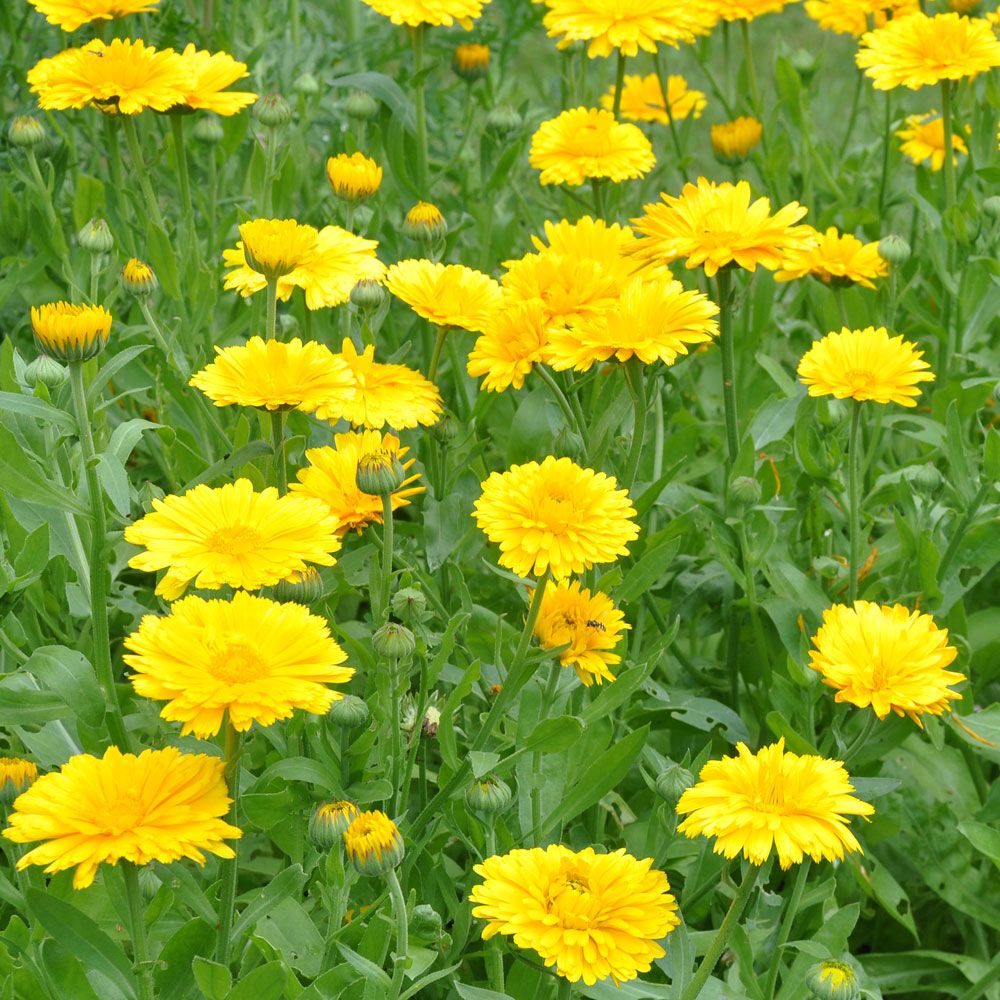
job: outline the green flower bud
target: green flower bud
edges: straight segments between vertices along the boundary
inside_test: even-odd
[[[792,52],[789,61],[800,77],[804,82],[808,82],[814,74],[817,68],[818,64],[814,55],[805,49],[799,48]]]
[[[356,474],[356,485],[361,492],[371,495],[383,497],[389,496],[401,487],[406,477],[406,472],[396,453],[385,449],[381,449],[362,455],[359,459]]]
[[[293,84],[293,88],[295,92],[304,96],[314,96],[320,92],[320,84],[314,75],[309,72],[305,72],[296,79]]]
[[[218,144],[224,139],[224,131],[220,118],[213,114],[204,114],[196,121],[193,131],[193,136],[199,141],[206,144]]]
[[[806,975],[806,984],[815,1000],[857,1000],[860,994],[860,989],[855,972],[851,966],[841,962],[826,960],[813,966]]]
[[[493,776],[489,776],[474,782],[466,788],[465,802],[468,809],[486,817],[492,817],[501,813],[508,808],[512,800],[512,793],[510,787],[502,780]]]
[[[993,195],[984,200],[982,206],[983,211],[986,216],[995,221],[1000,220],[1000,195]]]
[[[283,126],[290,122],[293,114],[290,106],[283,96],[279,94],[267,94],[259,98],[253,106],[252,113],[256,120],[265,127],[274,128]]]
[[[498,139],[504,139],[520,129],[524,123],[520,114],[510,105],[502,104],[493,108],[488,112],[484,124],[485,130]]]
[[[39,384],[43,385],[50,390],[57,388],[66,382],[69,374],[67,369],[55,359],[45,354],[41,354],[26,366],[24,376],[26,384],[33,389]]]
[[[911,256],[911,247],[902,236],[891,234],[879,240],[877,251],[880,257],[890,266],[899,267],[905,264]]]
[[[436,439],[442,444],[446,444],[453,440],[459,433],[460,426],[456,418],[452,413],[445,411],[436,423],[431,428],[431,432]]]
[[[336,846],[342,847],[344,833],[350,825],[360,814],[360,809],[351,802],[342,800],[323,803],[317,806],[310,817],[308,830],[311,841],[320,849],[328,850]]]
[[[392,611],[398,618],[410,623],[422,621],[426,615],[427,601],[422,591],[413,587],[407,587],[399,590],[393,595],[391,602]]]
[[[114,239],[107,222],[102,218],[94,217],[77,233],[77,240],[80,246],[95,255],[109,253],[114,247]]]
[[[381,656],[386,658],[403,659],[412,656],[416,646],[414,634],[403,625],[393,622],[387,622],[373,634],[372,641],[375,651]]]
[[[737,507],[748,508],[757,504],[761,500],[762,488],[756,478],[748,476],[740,476],[733,479],[730,487],[733,500]]]
[[[362,312],[371,313],[378,309],[386,300],[387,294],[382,284],[374,279],[361,279],[353,288],[350,293],[350,302]]]
[[[135,258],[131,258],[126,262],[119,276],[120,285],[125,292],[137,298],[145,298],[152,294],[158,287],[158,281],[155,274],[149,265]]]
[[[376,116],[379,110],[379,104],[368,92],[361,90],[353,90],[343,102],[343,110],[350,117],[359,121],[366,121]]]
[[[914,478],[914,482],[917,488],[923,493],[930,495],[936,494],[940,487],[943,481],[941,473],[934,465],[927,463],[918,470]]]
[[[327,718],[335,725],[341,728],[349,730],[357,729],[367,726],[370,720],[371,714],[364,700],[354,695],[346,694],[340,699],[334,701],[327,712]]]
[[[441,934],[443,927],[442,918],[433,907],[427,904],[420,904],[414,907],[410,922],[410,930],[412,935],[424,940],[437,941]]]
[[[676,805],[683,793],[695,783],[694,775],[686,768],[675,762],[669,765],[656,779],[655,787],[658,795],[666,802],[671,805]]]
[[[434,243],[444,238],[448,231],[447,223],[438,207],[430,203],[420,201],[413,205],[404,218],[402,229],[405,236],[428,244]]]
[[[17,116],[11,122],[8,132],[8,138],[12,145],[27,149],[33,149],[46,141],[47,135],[44,127],[39,120],[32,116]]]
[[[325,589],[322,578],[315,568],[307,567],[298,574],[298,579],[294,581],[283,580],[271,588],[270,595],[275,601],[312,605],[322,600],[325,595]]]

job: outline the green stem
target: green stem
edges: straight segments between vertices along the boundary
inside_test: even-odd
[[[861,516],[860,505],[861,483],[861,447],[860,432],[862,412],[862,403],[855,401],[852,407],[848,446],[848,499],[849,537],[848,598],[851,605],[858,597],[858,577],[861,561]]]
[[[267,278],[266,293],[266,317],[265,340],[275,340],[276,332],[277,296],[278,279],[273,277]]]
[[[230,940],[234,919],[237,890],[239,855],[238,841],[233,844],[234,857],[223,862],[223,872],[220,896],[219,928],[216,951],[216,962],[228,966],[230,955]],[[227,714],[225,725],[225,775],[228,783],[231,802],[228,822],[238,826],[240,771],[240,758],[242,746],[242,735],[235,730]]]
[[[722,954],[735,927],[739,921],[749,901],[752,892],[756,885],[760,866],[752,863],[749,868],[743,882],[734,898],[724,919],[692,979],[683,993],[680,1000],[696,1000]]]
[[[851,324],[843,295],[843,289],[839,286],[833,284],[832,289],[838,310],[840,321],[843,328],[850,329]]]
[[[883,129],[883,153],[878,202],[878,214],[880,218],[884,218],[884,207],[888,178],[891,143],[892,92],[888,89],[885,93]]]
[[[169,119],[173,138],[175,159],[177,167],[180,193],[186,225],[190,234],[194,238],[193,206],[190,187],[189,173],[182,115],[175,113],[167,115]]]
[[[402,769],[401,729],[402,713],[400,709],[401,684],[398,658],[390,655],[388,664],[389,670],[391,713],[389,717],[390,733],[389,743],[390,747],[391,763],[390,772],[393,792],[391,793],[392,815],[398,815],[400,796],[400,780]],[[416,742],[420,740],[423,721],[422,714],[415,721],[412,737]]]
[[[395,870],[390,868],[386,874],[396,923],[396,949],[393,958],[393,975],[390,994],[390,1000],[398,1000],[402,988],[405,968],[408,964],[408,917],[405,899]]]
[[[661,59],[659,45],[653,54],[653,62],[663,99],[665,113],[667,118],[672,141],[677,159],[676,167],[683,177],[683,163],[685,158],[669,99],[669,75]]]
[[[165,232],[166,228],[155,194],[153,190],[142,154],[135,124],[132,115],[120,115],[122,127],[133,165],[149,214],[156,225]]]
[[[415,118],[417,154],[417,183],[420,196],[424,197],[427,192],[428,176],[428,148],[425,91],[425,82],[423,76],[423,63],[425,35],[423,25],[419,25],[411,29],[410,33],[412,46],[413,62]]]
[[[393,566],[394,522],[391,493],[382,497],[383,511],[383,546],[378,611],[380,623],[388,620],[389,603]]]
[[[614,91],[612,112],[615,118],[619,117],[627,58],[620,47],[617,52],[616,78]]]
[[[605,217],[605,195],[603,179],[596,177],[591,177],[591,185],[592,189],[595,218],[602,219]]]
[[[183,379],[186,380],[190,370],[187,359],[181,356],[178,350],[168,342],[145,298],[139,298],[137,302],[150,332],[167,361],[173,363],[178,369]]]
[[[99,281],[101,270],[102,254],[92,253],[90,257],[90,273],[89,300],[91,304],[98,304],[99,288]]]
[[[953,82],[945,78],[941,83],[942,107],[942,122],[944,134],[944,162],[943,166],[945,197],[945,213],[949,218],[946,233],[952,224],[951,216],[957,200],[953,144]],[[946,346],[940,366],[940,385],[947,383],[956,348],[957,324],[955,320],[956,298],[951,286],[955,271],[954,240],[949,238],[946,247],[946,267],[943,316]]]
[[[104,695],[106,716],[109,732],[115,744],[123,751],[129,752],[130,744],[116,690],[111,656],[108,611],[109,600],[107,540],[107,523],[104,499],[96,469],[96,454],[84,381],[82,361],[69,364],[71,392],[79,436],[83,467],[88,489],[91,513],[91,543],[89,557],[89,577],[93,640],[93,654],[95,670]]]
[[[937,575],[939,584],[944,582],[946,575],[970,524],[975,517],[986,498],[993,489],[993,482],[985,479],[981,484],[979,489],[966,509],[953,532],[939,565]]]
[[[586,445],[586,437],[577,417],[565,395],[552,375],[544,365],[539,364],[533,369],[546,384],[560,408],[569,426],[579,435]]]
[[[557,1000],[568,1000],[572,997],[573,989],[572,984],[569,980],[559,976],[559,982],[557,996]]]
[[[854,133],[854,126],[859,108],[860,104],[860,99],[864,83],[864,73],[860,69],[856,69],[856,79],[847,126],[838,155],[838,159],[842,159],[844,156],[851,138]]]
[[[537,846],[541,846],[538,842],[542,835],[541,794],[544,781],[542,773],[542,751],[537,751],[532,754],[531,775],[532,779],[531,794],[532,840]],[[545,712],[551,713],[561,674],[562,666],[560,660],[556,659],[551,665],[549,677],[544,692],[541,704]]]
[[[505,977],[503,961],[502,935],[496,935],[485,943],[485,958],[488,978],[490,989],[502,995],[505,991]],[[496,832],[493,818],[486,818],[485,823],[486,857],[493,857],[497,854],[496,841]]]
[[[722,360],[724,411],[728,452],[728,464],[730,469],[738,457],[740,441],[736,388],[735,382],[736,378],[735,347],[732,326],[732,276],[727,266],[717,271],[716,278],[718,294],[720,341]]]
[[[130,924],[129,931],[132,943],[138,1000],[154,1000],[154,988],[151,962],[150,964],[142,900],[138,878],[138,870],[135,864],[123,860],[120,865],[124,879]]]
[[[748,19],[740,19],[745,64],[746,67],[752,107],[756,117],[762,121],[762,107],[756,72],[752,46],[750,36],[749,23]]]
[[[289,0],[289,19],[291,23],[291,36],[293,51],[295,55],[299,54],[301,29],[300,20],[300,5],[299,0]]]
[[[270,420],[273,460],[273,481],[280,494],[287,493],[288,478],[285,439],[286,411],[278,409],[269,412]]]
[[[952,81],[944,78],[941,82],[943,136],[945,157],[943,167],[945,194],[945,206],[947,211],[953,208],[957,199],[953,146],[952,117],[952,98],[953,94]]]
[[[271,217],[273,208],[273,185],[276,166],[277,127],[268,127],[266,131],[265,148],[265,170],[262,195],[262,212],[265,217]]]
[[[866,715],[865,721],[862,729],[858,735],[847,747],[844,752],[843,759],[847,764],[853,756],[866,745],[878,722],[878,718],[874,711],[868,711]]]
[[[798,867],[791,895],[787,903],[776,941],[768,972],[767,981],[763,995],[766,1000],[773,1000],[780,964],[781,952],[789,937],[803,896],[810,868],[810,857],[805,857]]]
[[[434,382],[436,378],[438,368],[444,342],[449,329],[447,326],[438,326],[436,329],[436,335],[427,376],[429,381]]]
[[[630,490],[635,482],[641,457],[645,433],[647,410],[648,405],[642,361],[634,357],[628,360],[623,368],[634,408],[634,422],[624,481],[625,488]]]

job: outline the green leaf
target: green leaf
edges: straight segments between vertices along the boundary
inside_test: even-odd
[[[166,943],[159,954],[155,974],[159,1000],[187,1000],[194,986],[193,973],[193,964],[197,956],[209,952],[213,948],[216,936],[215,928],[204,920],[196,918],[183,924]]]
[[[38,690],[30,686],[30,677],[22,674],[12,674],[0,680],[0,726],[23,726],[36,725],[66,717],[68,709],[63,697],[53,692]]]
[[[123,517],[127,517],[130,512],[130,490],[128,477],[123,463],[111,454],[104,452],[97,456],[96,470],[98,479],[104,492],[108,497],[117,513]]]
[[[73,180],[74,193],[73,198],[73,219],[75,230],[79,231],[91,220],[104,214],[105,202],[105,188],[102,181],[94,177],[81,173],[75,173]]]
[[[147,225],[147,251],[149,255],[149,261],[166,296],[173,299],[180,299],[181,291],[177,269],[175,252],[167,235],[153,219],[149,219]]]
[[[55,483],[51,476],[30,459],[19,441],[4,427],[0,425],[0,488],[11,495],[23,500],[85,516],[89,514],[89,509],[67,488]]]
[[[229,969],[225,966],[203,957],[196,957],[192,964],[192,971],[197,984],[206,1000],[225,1000],[232,987],[232,978]]]
[[[279,1000],[283,996],[287,979],[285,968],[280,961],[274,961],[259,967],[240,980],[229,994],[226,1000]]]
[[[514,1000],[508,994],[456,982],[454,985],[456,991],[463,1000]]]
[[[381,987],[388,990],[391,986],[391,980],[384,970],[366,958],[354,951],[344,943],[337,941],[337,947],[347,962],[355,969],[369,982],[377,983]]]
[[[233,937],[238,940],[262,917],[285,899],[294,896],[300,896],[306,880],[306,875],[301,865],[293,865],[285,869],[266,886],[258,892],[253,901],[248,905],[234,925]]]
[[[975,849],[988,858],[1000,869],[1000,832],[995,827],[979,822],[968,820],[958,824],[958,830]]]
[[[26,664],[20,669],[35,675],[48,688],[59,696],[87,726],[96,727],[102,723],[105,713],[104,699],[90,661],[79,652],[63,646],[45,646],[34,650]]]
[[[680,546],[680,538],[667,538],[645,553],[626,574],[620,586],[616,588],[615,595],[619,602],[628,603],[635,600],[653,588],[654,583],[667,572],[671,572],[671,562]]]
[[[36,397],[23,394],[8,392],[0,392],[0,409],[7,412],[30,417],[50,423],[58,427],[66,433],[76,433],[76,421],[69,413],[54,406]]]

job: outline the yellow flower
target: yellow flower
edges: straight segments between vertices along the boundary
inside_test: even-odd
[[[746,20],[751,21],[764,14],[781,12],[791,0],[701,0],[707,7],[714,8],[718,17],[726,21]]]
[[[544,591],[534,633],[543,649],[552,649],[567,646],[560,654],[560,662],[564,667],[573,666],[581,682],[587,687],[616,679],[610,668],[622,660],[613,651],[620,641],[622,631],[631,627],[607,595],[601,592],[582,589],[578,581],[560,581]]]
[[[335,195],[347,201],[361,201],[372,197],[379,189],[383,176],[383,170],[374,160],[359,152],[351,154],[342,153],[328,159],[326,165],[327,178]]]
[[[452,58],[452,66],[457,75],[470,82],[483,78],[487,74],[490,58],[490,51],[488,45],[469,43],[459,45],[455,48]]]
[[[27,0],[41,14],[45,16],[48,23],[59,27],[66,32],[75,31],[84,24],[97,20],[109,20],[135,13],[154,12],[160,0]]]
[[[970,14],[979,4],[980,0],[949,0],[949,7],[954,11],[963,14]]]
[[[775,849],[782,870],[801,862],[806,855],[815,860],[842,860],[846,852],[861,852],[861,847],[848,826],[850,815],[872,816],[873,806],[852,796],[853,785],[842,761],[785,752],[783,738],[753,754],[744,743],[737,743],[737,756],[708,762],[700,772],[699,781],[683,793],[675,810],[685,818],[676,829],[691,838],[701,835],[716,838],[713,851],[731,859],[741,852],[752,863],[762,865]]]
[[[326,622],[298,603],[281,603],[239,591],[229,600],[205,600],[193,595],[176,602],[167,616],[145,615],[137,630],[125,638],[125,663],[132,669],[131,684],[140,697],[167,702],[160,714],[164,720],[182,723],[181,736],[192,733],[202,739],[217,735],[227,714],[236,731],[247,731],[254,722],[266,726],[291,717],[295,708],[322,715],[341,694],[324,685],[347,683],[355,669],[342,666],[347,656],[331,637]]]
[[[625,75],[621,98],[620,117],[629,120],[669,124],[660,78],[654,73],[646,76]],[[704,93],[690,89],[684,76],[672,75],[668,77],[667,94],[671,119],[678,121],[688,117],[699,118],[707,103]],[[614,85],[601,98],[602,108],[610,111],[613,107]]]
[[[315,233],[315,244],[311,253],[303,252],[300,261],[294,269],[278,279],[278,297],[283,301],[288,301],[296,287],[304,290],[306,307],[311,310],[335,307],[348,301],[352,289],[361,280],[382,281],[386,267],[375,255],[377,241],[365,239],[336,226],[327,226]],[[245,298],[267,287],[265,276],[248,267],[242,241],[234,249],[226,249],[223,254],[226,266],[232,268],[225,277],[224,286],[227,290],[236,290]]]
[[[362,874],[371,875],[382,874],[402,861],[405,849],[402,838],[395,824],[382,811],[367,811],[359,814],[344,831],[343,838],[345,850],[348,856]]]
[[[297,471],[297,481],[289,484],[289,491],[294,494],[313,497],[324,503],[338,523],[337,532],[342,535],[352,530],[360,533],[369,523],[383,523],[382,497],[360,491],[355,482],[361,456],[376,452],[387,452],[402,461],[409,449],[401,446],[398,437],[372,430],[335,434],[334,447],[309,448],[304,454],[309,465]],[[413,474],[404,480],[400,489],[392,492],[392,510],[409,504],[409,498],[424,491],[424,486],[408,485],[419,481],[419,474]],[[415,459],[403,462],[404,470],[411,469]]]
[[[876,28],[883,26],[891,18],[898,18],[920,10],[919,0],[806,0],[805,7],[806,13],[818,23],[821,28],[838,33],[860,37],[870,29],[869,17]]]
[[[38,778],[38,771],[35,763],[21,758],[5,757],[0,757],[0,802],[7,803],[11,802],[33,783]]]
[[[617,50],[624,56],[636,56],[640,50],[655,54],[658,44],[665,43],[675,47],[681,42],[690,43],[698,36],[708,34],[719,18],[709,5],[682,0],[629,0],[628,4],[605,0],[545,0],[549,10],[543,21],[550,37],[559,37],[558,48],[565,48],[580,40],[588,42],[588,57],[607,57]]]
[[[481,331],[501,304],[501,289],[498,282],[479,271],[462,265],[447,265],[422,259],[409,259],[391,265],[386,272],[385,285],[390,292],[408,305],[420,316],[437,326],[456,327],[472,331]]]
[[[242,250],[243,263],[253,271],[266,278],[279,278],[288,274],[309,261],[316,251],[318,232],[314,227],[301,224],[292,219],[255,219],[239,225],[241,240],[236,247]]]
[[[871,707],[880,720],[892,713],[909,716],[921,728],[920,713],[939,715],[950,710],[949,701],[961,698],[948,687],[966,679],[963,674],[946,669],[957,656],[957,650],[948,643],[948,630],[938,628],[931,616],[899,605],[885,606],[859,600],[853,606],[835,605],[824,613],[822,626],[812,640],[815,649],[810,651],[811,666],[823,675],[824,683],[837,690],[835,701],[849,703],[861,708]]]
[[[162,112],[184,102],[190,76],[178,54],[170,49],[159,51],[140,40],[133,41],[115,38],[108,45],[96,38],[83,47],[67,49],[52,57],[40,60],[28,73],[27,80],[33,93],[37,94],[40,107],[47,110],[82,108],[92,103],[107,111],[131,115],[148,108]]]
[[[481,16],[483,7],[490,0],[361,0],[368,6],[378,13],[390,19],[393,24],[416,27],[422,24],[450,26],[456,22],[468,31],[472,28],[472,20]]]
[[[943,119],[938,112],[932,111],[924,115],[918,114],[907,116],[904,128],[895,133],[898,138],[902,139],[901,152],[918,165],[928,163],[934,172],[943,169],[945,158],[945,140]],[[952,139],[953,162],[958,163],[958,154],[967,154],[968,150],[963,137],[953,132]]]
[[[92,884],[99,865],[126,860],[142,866],[153,861],[169,863],[186,858],[203,865],[206,851],[223,858],[234,858],[234,852],[223,840],[242,837],[241,831],[223,820],[230,806],[221,759],[201,754],[186,754],[173,747],[144,751],[138,756],[110,747],[101,758],[85,754],[74,756],[58,771],[41,776],[16,802],[3,836],[17,843],[44,841],[17,861],[19,871],[31,865],[45,866],[47,875],[75,867],[73,887],[81,890]]]
[[[916,89],[945,80],[957,80],[977,75],[1000,65],[1000,43],[986,20],[969,18],[951,12],[931,17],[917,11],[909,16],[891,20],[883,26],[862,36],[856,62],[872,80],[876,90],[888,90],[901,86]]]
[[[923,353],[901,336],[891,337],[885,329],[869,327],[862,330],[842,329],[840,333],[832,332],[813,345],[800,361],[797,372],[811,396],[832,395],[837,399],[850,398],[860,401],[870,400],[883,404],[895,402],[908,407],[916,406],[915,397],[920,394],[918,383],[935,380],[929,364],[922,360]]]
[[[252,92],[226,91],[227,87],[249,75],[246,65],[225,52],[211,52],[197,49],[193,44],[188,44],[179,57],[188,76],[183,100],[178,104],[189,110],[203,110],[224,116],[234,115],[257,100],[258,95]]]
[[[556,184],[580,185],[589,179],[608,179],[615,183],[644,176],[656,163],[650,142],[637,126],[618,122],[610,111],[577,107],[542,123],[532,137],[529,159],[531,166],[541,171],[540,181],[543,185]]]
[[[776,271],[787,252],[811,241],[812,229],[795,225],[805,214],[807,210],[794,201],[770,215],[770,200],[762,197],[751,204],[751,190],[747,181],[715,183],[701,177],[696,185],[687,183],[679,197],[661,194],[661,202],[644,206],[644,216],[631,221],[642,237],[634,251],[642,258],[668,262],[684,257],[688,270],[703,266],[708,278],[730,263],[753,272],[758,265]]]
[[[83,361],[95,356],[103,350],[109,339],[112,315],[100,305],[79,305],[62,302],[55,302],[31,308],[31,322],[36,344],[42,352],[60,361]]]
[[[556,371],[571,368],[584,372],[595,364],[613,358],[622,363],[635,356],[645,365],[659,360],[670,366],[688,351],[688,345],[708,342],[718,334],[718,326],[713,317],[719,313],[719,307],[700,292],[685,290],[679,282],[664,276],[649,278],[636,276],[626,284],[615,307],[580,321],[572,326],[551,331],[544,358]]]
[[[470,893],[474,916],[487,921],[482,935],[486,941],[498,934],[511,935],[516,946],[537,952],[548,968],[554,966],[557,974],[574,983],[582,979],[588,986],[608,977],[617,985],[650,970],[652,961],[666,954],[658,942],[678,926],[677,905],[665,873],[651,868],[652,859],[638,860],[621,849],[601,855],[589,847],[577,853],[557,843],[544,848],[516,849],[506,855],[489,857],[472,869],[484,879]]]
[[[759,144],[762,136],[762,125],[755,117],[741,116],[732,121],[712,126],[710,131],[713,150],[717,156],[725,162],[736,163],[742,162],[753,148]]]
[[[119,277],[121,285],[127,292],[136,297],[146,297],[158,288],[158,281],[154,272],[148,264],[135,258],[130,258],[123,267]]]
[[[358,807],[350,801],[341,800],[319,804],[314,811],[309,821],[309,833],[316,845],[324,850],[342,846],[344,832],[360,814]]]
[[[475,505],[474,519],[492,543],[500,545],[499,563],[520,576],[541,575],[548,571],[556,580],[580,573],[597,563],[611,562],[627,553],[627,544],[639,536],[627,490],[618,490],[615,478],[578,466],[569,459],[550,456],[539,462],[515,465],[503,473],[494,472],[482,485],[483,491]]]
[[[841,285],[856,283],[868,288],[874,288],[873,279],[884,277],[887,273],[886,262],[878,255],[878,241],[864,244],[851,234],[840,234],[835,227],[829,227],[823,235],[814,231],[815,245],[804,245],[789,252],[775,276],[776,281],[785,282],[811,275],[818,278],[828,284]]]
[[[307,564],[334,565],[333,553],[341,547],[335,521],[320,501],[294,496],[280,496],[273,487],[256,494],[249,479],[239,479],[218,489],[202,484],[183,494],[152,500],[153,511],[125,529],[125,540],[147,550],[129,559],[130,567],[149,572],[168,569],[155,591],[169,601],[178,598],[192,580],[197,588],[213,590],[226,586],[254,590],[289,579],[307,568]]]
[[[321,419],[332,420],[345,419],[356,426],[378,429],[387,424],[398,429],[412,428],[419,425],[430,426],[437,422],[442,408],[442,402],[437,387],[418,372],[404,365],[379,363],[374,360],[374,346],[368,345],[360,356],[349,338],[344,338],[340,356],[351,370],[356,392],[352,400],[345,402],[341,408],[319,407],[315,415]]]
[[[519,389],[535,363],[539,362],[547,345],[550,321],[548,310],[538,298],[525,301],[505,302],[491,317],[482,335],[478,337],[468,359],[467,370],[472,377],[485,376],[481,388],[488,391],[501,392],[511,387]]]
[[[320,406],[338,406],[355,395],[354,379],[346,363],[322,344],[294,339],[288,342],[266,341],[259,337],[253,337],[243,345],[216,349],[217,359],[191,377],[189,384],[201,390],[218,406],[237,405],[260,407],[270,410],[298,409],[308,413]]]

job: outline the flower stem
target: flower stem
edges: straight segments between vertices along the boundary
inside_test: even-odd
[[[542,751],[535,751],[532,755],[531,773],[532,783],[530,800],[531,804],[532,828],[532,841],[537,843],[542,836],[541,795],[544,779],[542,772]],[[562,668],[561,662],[557,658],[551,665],[549,678],[545,688],[541,704],[547,712],[554,703]]]
[[[230,939],[233,926],[238,875],[239,847],[238,841],[233,844],[234,857],[223,862],[223,873],[220,894],[219,928],[216,951],[216,962],[228,966],[230,954]],[[225,724],[225,772],[231,800],[229,822],[237,826],[239,804],[240,758],[242,747],[242,735],[236,731],[227,713]]]
[[[172,113],[168,115],[172,132],[175,158],[177,167],[180,193],[185,219],[189,234],[193,235],[193,206],[190,188],[189,173],[182,118],[180,114]]]
[[[833,284],[832,289],[836,303],[841,324],[843,328],[849,329],[851,325],[843,294],[842,288]]]
[[[71,392],[81,448],[83,469],[86,479],[91,511],[91,542],[89,556],[89,579],[93,642],[93,656],[96,673],[104,695],[106,718],[110,734],[115,744],[123,751],[129,752],[130,744],[115,686],[110,647],[108,611],[109,597],[107,543],[107,523],[104,499],[96,469],[96,455],[81,361],[69,364]]]
[[[883,131],[883,154],[878,203],[878,210],[879,218],[883,217],[884,205],[887,186],[890,151],[890,144],[892,109],[892,91],[888,89],[885,93]]]
[[[946,211],[952,209],[957,199],[953,148],[952,115],[952,81],[944,78],[941,82],[943,139],[945,153],[943,167]]]
[[[142,154],[134,121],[132,115],[121,115],[122,126],[133,165],[147,208],[153,221],[161,230],[165,231],[165,225],[156,196],[153,190]]]
[[[866,745],[878,721],[878,718],[874,711],[867,712],[865,721],[862,729],[856,738],[847,747],[844,752],[843,758],[845,763],[849,762],[854,755]]]
[[[861,411],[862,403],[855,401],[852,407],[848,446],[848,500],[849,534],[848,599],[853,604],[858,595],[858,576],[860,565],[861,544],[860,503],[861,481],[861,443],[860,439]]]
[[[398,1000],[403,983],[404,971],[408,963],[408,917],[405,899],[395,870],[390,868],[386,874],[396,923],[396,949],[393,958],[393,975],[390,994],[390,1000]]]
[[[539,376],[549,389],[560,408],[568,424],[581,438],[586,446],[586,436],[582,427],[567,398],[552,375],[544,365],[539,364],[533,369]]]
[[[944,78],[941,82],[943,138],[945,152],[943,167],[945,195],[945,213],[949,218],[944,231],[948,232],[953,222],[951,218],[957,199],[954,162],[953,113],[952,105],[953,81]],[[945,281],[943,319],[945,331],[946,345],[940,367],[940,384],[945,385],[956,349],[955,295],[950,286],[955,270],[954,239],[948,238],[946,248],[946,277]]]
[[[746,67],[752,108],[754,113],[758,120],[762,120],[762,107],[756,72],[752,46],[750,36],[749,23],[748,19],[740,19],[744,55],[744,59]]]
[[[280,409],[269,412],[272,440],[273,462],[273,472],[274,484],[281,495],[287,492],[288,477],[285,444],[285,428],[287,415],[285,411]]]
[[[496,935],[485,943],[485,959],[490,989],[502,995],[505,991],[505,975],[503,961],[502,939],[500,935]],[[488,818],[485,822],[486,857],[492,857],[496,855],[496,832],[493,818]]]
[[[397,656],[389,656],[389,671],[391,713],[389,718],[390,730],[391,781],[393,790],[391,795],[392,815],[397,815],[399,806],[402,766],[401,730],[402,716],[400,701],[401,690],[399,660]],[[417,742],[421,737],[423,718],[419,715],[415,722],[412,737]]]
[[[382,496],[383,510],[383,547],[378,611],[378,619],[381,623],[388,619],[389,603],[393,565],[394,521],[392,503],[392,494]]]
[[[434,382],[435,380],[444,343],[449,328],[446,326],[438,326],[436,329],[436,336],[427,376],[429,381]]]
[[[149,956],[142,902],[136,865],[131,862],[122,860],[121,868],[124,879],[130,924],[129,931],[132,943],[138,1000],[153,1000],[155,995],[152,974],[152,967]]]
[[[590,177],[593,197],[595,217],[598,219],[603,219],[605,215],[605,203],[603,179],[596,177]]]
[[[620,47],[617,51],[616,79],[614,92],[612,112],[615,118],[619,117],[627,58]]]
[[[788,940],[802,899],[810,868],[810,859],[807,855],[798,867],[791,895],[786,906],[776,941],[768,972],[766,984],[763,994],[765,1000],[773,1000],[780,964],[782,949]]]
[[[572,984],[569,980],[559,976],[559,982],[557,996],[557,1000],[567,1000],[572,997],[573,988]]]
[[[716,280],[718,292],[720,343],[722,360],[724,410],[728,451],[728,464],[731,468],[738,456],[740,439],[736,389],[735,382],[736,378],[735,347],[732,326],[732,274],[725,266],[716,273]]]
[[[761,865],[751,864],[741,886],[733,900],[725,917],[693,977],[682,995],[681,1000],[696,1000],[722,954],[734,928],[739,921],[746,907],[752,892],[756,885]]]
[[[413,57],[413,80],[417,157],[417,182],[419,194],[422,198],[426,192],[428,181],[428,148],[426,114],[425,83],[423,76],[423,61],[425,36],[423,25],[418,25],[410,31]]]
[[[278,279],[273,277],[268,277],[266,288],[266,319],[265,340],[275,340],[276,332],[277,292]]]
[[[648,403],[642,362],[634,357],[625,362],[624,371],[634,409],[634,424],[624,479],[624,486],[630,491],[635,482],[641,457],[645,431]]]

